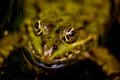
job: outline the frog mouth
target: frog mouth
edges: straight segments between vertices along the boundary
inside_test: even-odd
[[[56,58],[51,61],[46,61],[48,62],[42,61],[39,59],[35,57],[37,56],[33,56],[31,52],[30,52],[27,54],[25,54],[25,57],[30,61],[32,65],[36,66],[37,68],[50,69],[58,69],[66,67],[75,63],[79,60],[77,60],[77,54],[76,56],[74,55],[75,56],[71,55],[67,56],[70,58],[62,58],[56,59]],[[30,53],[31,54],[29,54],[29,53]],[[76,57],[76,58],[75,59],[75,57]]]
[[[28,48],[29,53],[26,55],[29,55],[29,60],[32,61],[33,64],[39,66],[37,67],[41,67],[55,69],[67,66],[77,62],[79,59],[79,61],[82,60],[87,59],[83,56],[84,52],[85,52],[91,49],[89,48],[94,45],[95,42],[94,41],[93,37],[91,37],[89,38],[85,41],[84,40],[84,45],[82,44],[73,48],[73,49],[65,53],[61,53],[64,55],[60,56],[56,56],[52,59],[50,61],[51,56],[48,55],[44,56],[43,54],[43,57],[39,54],[38,53],[30,41],[29,44],[29,50]],[[48,54],[52,53],[51,52],[52,47],[49,51],[46,52],[50,52]]]
[[[27,56],[26,56],[28,60],[32,63],[32,65],[36,66],[37,68],[50,69],[57,69],[64,68],[70,65],[74,64],[78,62],[78,56],[79,56],[80,59],[80,55],[76,55],[75,55],[70,52],[71,54],[67,56],[65,57],[67,58],[55,58],[51,61],[46,61],[48,62],[44,61],[39,60],[41,59],[36,58],[36,56],[32,56],[32,54],[27,54]],[[82,55],[81,57],[82,57],[81,60],[82,62],[83,59]],[[84,59],[85,59],[85,58],[84,57]],[[79,61],[80,63],[80,60]]]
[[[52,61],[45,61],[40,59],[40,56],[36,55],[34,55],[33,50],[28,49],[30,50],[27,51],[29,52],[24,54],[26,59],[33,65],[39,68],[52,69],[57,69],[65,67],[72,64],[76,62],[75,59],[75,55],[73,56],[72,54],[66,57],[67,58],[62,58],[58,57],[54,58]],[[76,57],[77,57],[77,56],[76,55]],[[39,58],[38,59],[38,57],[39,57]]]
[[[77,61],[74,59],[77,59],[77,55],[76,55],[71,52],[65,53],[70,55],[65,55],[62,57],[56,57],[54,58],[50,61],[46,61],[45,59],[41,59],[41,55],[38,55],[36,50],[34,49],[29,49],[28,52],[29,50],[28,54],[25,55],[27,55],[27,59],[34,65],[40,67],[51,69],[56,69],[61,68],[72,64]]]

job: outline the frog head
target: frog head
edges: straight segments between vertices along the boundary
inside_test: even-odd
[[[29,52],[30,53],[26,55],[29,55],[31,60],[36,64],[39,66],[41,66],[47,68],[58,68],[73,64],[74,63],[78,62],[77,61],[83,60],[86,58],[82,55],[87,51],[91,51],[90,50],[97,45],[96,39],[97,39],[96,35],[95,35],[87,30],[86,27],[81,26],[73,24],[67,23],[63,25],[60,23],[63,21],[57,22],[58,23],[49,20],[43,19],[38,19],[33,22],[32,20],[32,25],[30,21],[30,24],[28,26],[28,36],[29,34],[28,41],[27,49]],[[48,65],[50,66],[45,66]]]

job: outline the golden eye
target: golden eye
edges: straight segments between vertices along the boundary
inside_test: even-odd
[[[70,43],[74,42],[77,38],[77,31],[73,28],[68,28],[70,29],[65,29],[63,32],[63,40],[68,43]]]
[[[38,36],[42,34],[44,30],[44,26],[41,22],[40,20],[38,21],[34,24],[34,33]]]

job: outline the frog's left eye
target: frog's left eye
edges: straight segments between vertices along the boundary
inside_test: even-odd
[[[39,36],[40,35],[43,33],[44,29],[43,24],[42,25],[40,21],[37,21],[34,25],[34,33]]]
[[[68,43],[70,43],[74,42],[77,38],[77,31],[73,28],[68,28],[70,29],[65,29],[63,32],[63,40]]]

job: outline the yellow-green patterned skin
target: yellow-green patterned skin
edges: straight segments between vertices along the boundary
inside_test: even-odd
[[[110,12],[111,8],[111,4],[110,0],[36,0],[34,1],[30,0],[26,0],[24,4],[25,4],[24,9],[24,13],[25,17],[21,25],[21,27],[27,27],[27,40],[28,38],[26,45],[24,46],[27,51],[28,51],[30,56],[31,56],[31,60],[40,66],[47,67],[43,64],[46,64],[53,65],[49,67],[52,68],[56,68],[60,67],[56,65],[61,64],[63,64],[59,66],[62,66],[69,63],[74,63],[80,60],[84,60],[86,58],[82,55],[86,52],[89,51],[93,48],[98,45],[98,38],[104,33],[104,29],[106,29],[106,23],[108,23],[109,22],[111,13]],[[33,6],[28,6],[31,5]]]

